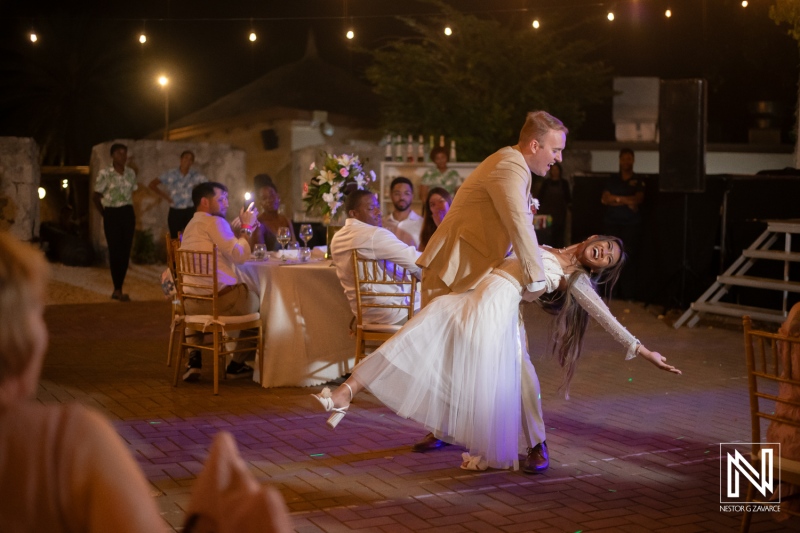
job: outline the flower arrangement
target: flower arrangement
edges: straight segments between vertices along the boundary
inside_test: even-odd
[[[322,167],[318,169],[315,163],[311,163],[309,170],[317,172],[309,182],[303,185],[303,200],[306,206],[307,213],[311,215],[320,215],[324,217],[326,223],[329,223],[331,218],[336,216],[344,202],[345,195],[354,190],[368,189],[370,184],[376,180],[375,172],[371,170],[367,175],[364,171],[358,155],[349,154],[336,155],[324,152],[325,160]]]

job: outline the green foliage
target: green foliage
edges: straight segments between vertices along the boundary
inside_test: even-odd
[[[403,19],[406,24],[418,34],[418,38],[393,42],[373,52],[374,63],[367,71],[367,76],[382,99],[382,125],[388,131],[399,134],[444,135],[457,141],[459,159],[479,161],[502,146],[515,144],[527,111],[543,109],[558,117],[573,131],[584,121],[583,106],[610,97],[609,70],[602,63],[585,60],[592,47],[582,39],[568,39],[568,30],[509,29],[496,21],[459,13],[436,1],[448,23],[454,28],[452,37],[443,34],[443,20],[428,19],[424,21]]]
[[[135,232],[131,258],[134,263],[139,264],[156,264],[158,260],[153,234],[150,230],[136,230]]]
[[[788,32],[800,45],[800,1],[796,0],[776,0],[774,5],[770,6],[769,15],[772,20],[777,24],[788,23],[791,27]]]

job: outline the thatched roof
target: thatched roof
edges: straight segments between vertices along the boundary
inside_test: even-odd
[[[279,67],[241,88],[223,97],[204,108],[187,115],[171,124],[171,129],[189,127],[244,116],[251,116],[257,112],[273,108],[286,108],[312,111],[321,110],[362,120],[368,124],[375,124],[378,116],[377,98],[369,87],[344,70],[328,63],[319,58],[313,36],[310,34],[305,56],[296,62]]]

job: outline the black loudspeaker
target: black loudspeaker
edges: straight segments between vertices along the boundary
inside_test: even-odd
[[[703,192],[705,188],[705,166],[707,119],[707,82],[701,79],[685,79],[681,80],[661,80],[659,100],[659,129],[660,133],[659,152],[659,189],[663,192]]]
[[[279,144],[279,139],[277,134],[274,129],[261,130],[262,145],[265,150],[274,150],[278,148]]]

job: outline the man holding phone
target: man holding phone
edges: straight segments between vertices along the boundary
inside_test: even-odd
[[[195,206],[194,216],[185,228],[180,249],[211,251],[216,244],[218,250],[217,269],[218,311],[220,315],[239,316],[258,312],[260,305],[259,295],[237,278],[236,266],[248,260],[251,254],[253,230],[257,223],[258,211],[251,203],[247,210],[241,209],[234,229],[225,218],[228,208],[228,191],[225,185],[215,182],[206,182],[195,187],[192,192],[192,199]],[[253,369],[244,362],[254,352],[242,352],[235,355],[225,371],[229,379],[252,376]],[[202,365],[200,351],[192,351],[183,379],[188,382],[196,381],[200,376]],[[211,302],[188,300],[185,311],[189,314],[212,314]],[[196,294],[209,294],[212,289],[209,285],[208,289],[186,288],[187,293],[194,290]]]

